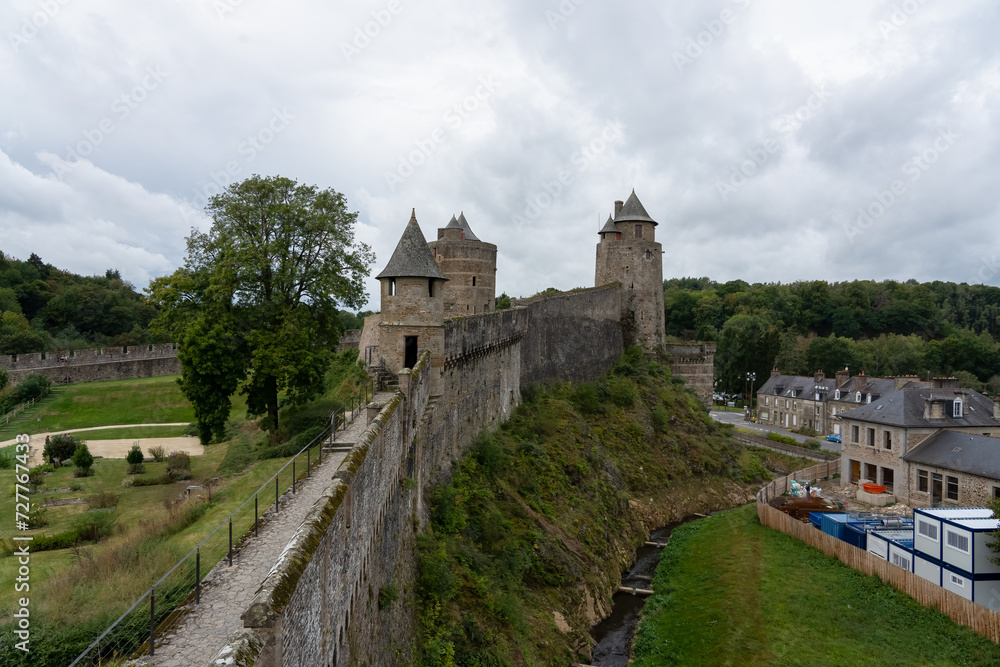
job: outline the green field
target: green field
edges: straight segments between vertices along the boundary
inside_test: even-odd
[[[936,611],[927,608],[875,578],[856,571],[789,536],[759,525],[753,504],[685,525],[674,531],[652,582],[656,594],[648,601],[635,643],[636,667],[668,665],[901,665],[1000,665],[1000,647]]]

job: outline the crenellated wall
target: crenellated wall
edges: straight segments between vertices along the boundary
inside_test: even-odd
[[[622,291],[618,284],[601,286],[513,302],[517,306],[524,307],[529,313],[530,326],[521,346],[521,383],[561,380],[583,382],[595,380],[609,370],[625,348],[621,308]]]
[[[666,343],[665,348],[667,355],[671,358],[670,367],[673,374],[684,378],[688,387],[694,391],[707,407],[711,408],[714,385],[714,359],[717,345],[713,342],[699,342],[701,343],[679,344]]]
[[[11,383],[17,383],[28,373],[40,373],[56,383],[66,383],[129,379],[180,374],[180,366],[176,351],[172,343],[93,349],[70,351],[0,356],[0,368],[7,369]]]

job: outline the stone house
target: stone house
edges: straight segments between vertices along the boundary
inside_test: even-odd
[[[825,377],[823,371],[818,371],[812,378],[800,376],[783,375],[774,370],[771,376],[757,392],[757,401],[758,421],[790,429],[809,428],[821,433],[827,432],[825,404],[836,389],[836,380]]]
[[[884,394],[877,400],[837,414],[843,439],[841,465],[842,482],[856,484],[864,480],[885,485],[889,493],[905,499],[909,480],[905,456],[927,438],[945,429],[972,435],[1000,435],[1000,410],[991,399],[973,390],[958,388],[954,379],[936,379],[933,387],[921,386],[928,383],[908,382],[899,389]]]
[[[897,493],[910,506],[934,507],[951,505],[968,507],[983,506],[1000,497],[1000,439],[980,434],[944,429],[926,438],[902,457],[906,466],[906,485],[905,494]]]

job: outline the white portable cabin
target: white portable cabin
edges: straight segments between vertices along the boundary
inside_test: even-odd
[[[967,519],[989,519],[993,514],[992,510],[985,508],[916,508],[914,512],[914,555],[921,558],[925,561],[932,561],[939,565],[944,559],[944,543],[943,528],[944,524]]]
[[[912,545],[914,533],[912,529],[901,529],[899,530],[892,530],[872,531],[868,533],[867,550],[871,553],[913,573],[914,561]]]
[[[989,518],[947,520],[943,522],[942,557],[942,564],[970,574],[974,577],[986,574],[1000,574],[1000,566],[991,562],[990,557],[995,555],[992,549],[986,545],[990,533],[1000,528],[1000,520]]]

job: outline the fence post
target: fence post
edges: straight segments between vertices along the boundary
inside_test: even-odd
[[[154,654],[155,626],[155,586],[150,592],[151,609],[150,630],[150,637],[149,641],[150,645],[150,656],[152,657]]]
[[[311,451],[308,447],[306,451],[307,453],[307,478],[310,477],[311,471]]]
[[[296,477],[295,460],[293,457],[292,464],[292,489],[294,495],[296,492]]]
[[[196,552],[196,604],[200,604],[200,547]]]
[[[279,507],[279,496],[278,477],[276,474],[275,479],[275,510],[277,514]]]
[[[232,567],[232,519],[230,516],[229,523],[229,547],[228,556],[229,566]]]
[[[255,538],[258,537],[258,497],[256,492],[254,497],[255,505],[255,511],[254,530],[254,534]]]

